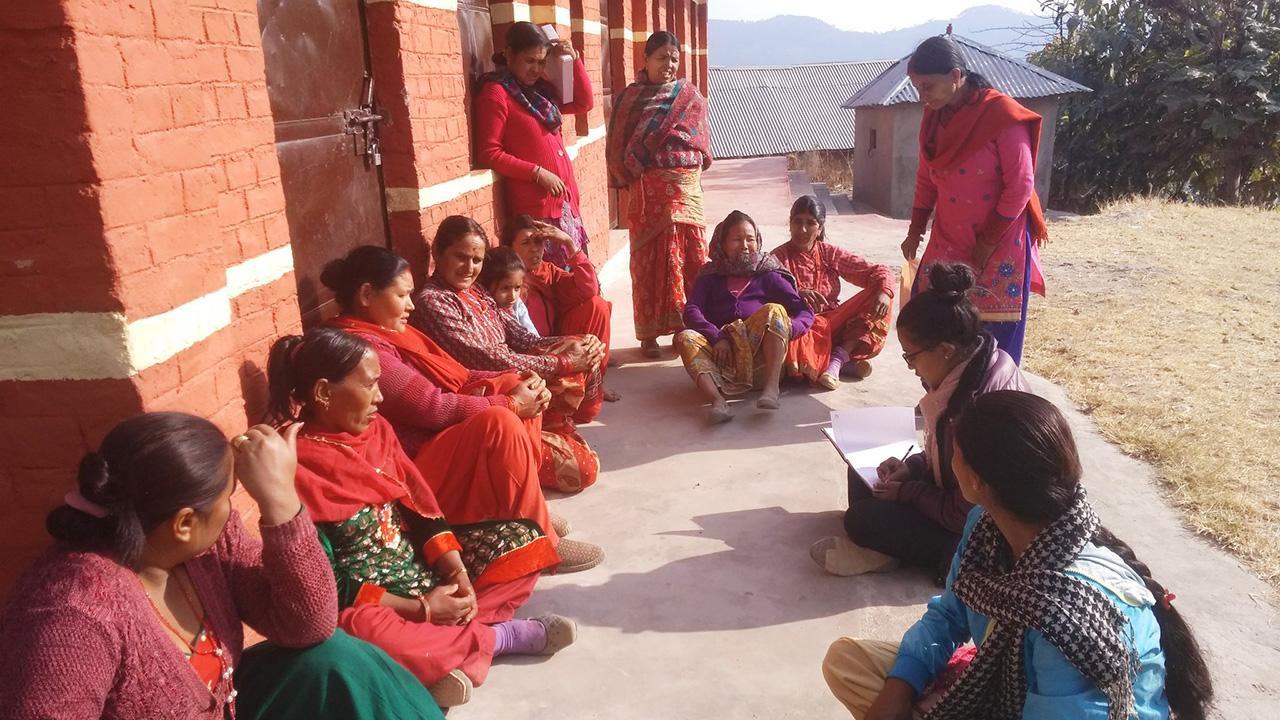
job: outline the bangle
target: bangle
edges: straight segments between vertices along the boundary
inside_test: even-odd
[[[450,574],[444,578],[446,582],[456,577],[460,574],[467,575],[467,571],[465,567],[460,567]]]
[[[429,623],[431,618],[431,614],[426,594],[423,594],[417,597],[423,609],[423,618],[422,622]]]
[[[531,179],[536,178],[538,172],[543,168],[539,165],[535,164],[531,175]]]

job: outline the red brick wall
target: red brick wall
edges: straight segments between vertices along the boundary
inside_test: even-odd
[[[159,315],[225,287],[227,267],[288,243],[254,0],[111,2],[96,0],[28,0],[6,4],[0,15],[6,29],[0,52],[13,54],[2,70],[32,104],[22,113],[0,114],[0,138],[28,146],[16,149],[17,166],[2,181],[23,183],[21,192],[0,192],[0,218],[7,259],[13,249],[23,262],[4,265],[0,311],[6,314],[120,311],[131,321]],[[300,326],[292,273],[232,300],[232,325],[129,379],[17,381],[0,382],[0,415],[6,447],[0,455],[0,499],[14,499],[0,506],[0,541],[8,550],[0,567],[0,592],[29,553],[44,542],[43,516],[73,484],[76,461],[120,419],[141,410],[178,409],[211,418],[230,435],[246,425],[246,404],[255,412],[263,407],[261,374],[267,342]]]

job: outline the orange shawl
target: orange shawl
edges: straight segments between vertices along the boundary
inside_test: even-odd
[[[941,123],[935,111],[925,106],[919,139],[921,160],[934,170],[950,170],[971,157],[978,149],[995,140],[1000,133],[1015,123],[1030,123],[1030,137],[1033,168],[1037,160],[1042,117],[998,90],[988,88],[978,91],[974,99],[960,106],[944,127]],[[1048,240],[1047,228],[1040,199],[1034,188],[1027,206],[1029,228],[1032,239],[1038,246]],[[931,138],[937,153],[932,156],[926,149]]]
[[[407,361],[435,384],[449,392],[457,393],[469,380],[471,372],[451,356],[433,340],[412,326],[407,326],[403,332],[396,332],[375,324],[344,315],[335,318],[328,323],[334,327],[351,333],[377,336],[396,347]]]

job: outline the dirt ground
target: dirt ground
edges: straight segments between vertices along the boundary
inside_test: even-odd
[[[1280,212],[1233,208],[1211,208],[1136,199],[1114,205],[1094,217],[1062,217],[1050,223],[1051,243],[1041,252],[1050,296],[1032,300],[1024,367],[1061,384],[1104,433],[1128,453],[1154,463],[1173,500],[1195,530],[1227,546],[1276,589],[1280,587],[1280,503],[1273,485],[1280,476],[1280,444],[1276,430],[1280,409],[1280,269]]]

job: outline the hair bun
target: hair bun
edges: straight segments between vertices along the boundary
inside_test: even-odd
[[[966,295],[967,291],[975,286],[975,276],[971,268],[962,263],[935,263],[928,268],[929,287],[941,297],[953,303],[959,303]]]
[[[114,484],[109,465],[104,457],[98,453],[91,451],[83,457],[78,467],[77,482],[81,495],[92,502],[100,504],[108,504],[115,498]]]
[[[324,265],[320,275],[320,281],[326,287],[335,292],[340,292],[344,287],[348,280],[348,265],[345,257],[332,260]]]

